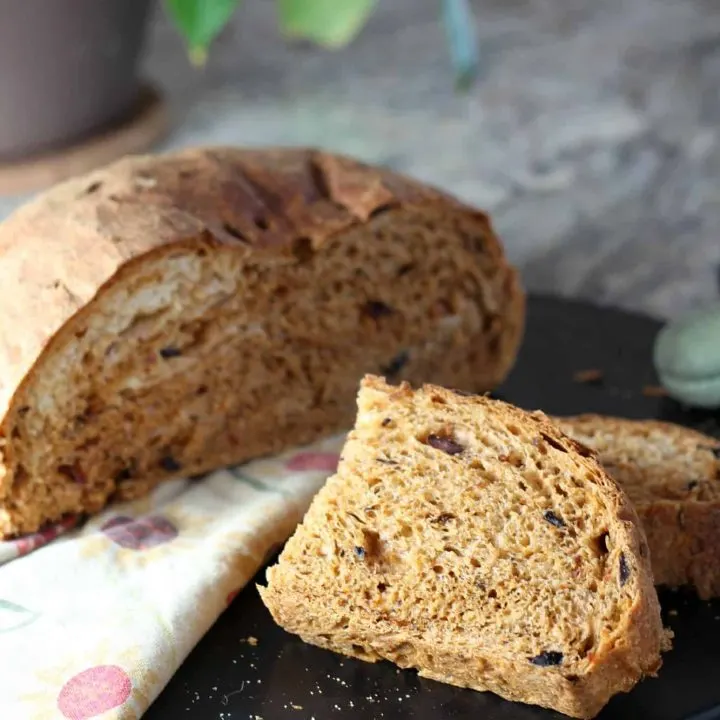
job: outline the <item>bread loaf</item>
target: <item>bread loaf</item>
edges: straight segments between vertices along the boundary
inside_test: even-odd
[[[699,432],[673,424],[655,421],[637,421],[592,415],[568,418],[557,418],[556,422],[563,431],[597,451],[604,467],[623,488],[636,508],[647,536],[655,581],[658,585],[678,586],[693,585],[700,597],[706,599],[720,595],[720,442]]]
[[[628,690],[644,675],[656,672],[666,643],[642,532],[631,504],[587,449],[562,434],[541,414],[529,414],[504,403],[429,386],[414,392],[407,384],[393,388],[377,378],[367,378],[361,387],[356,425],[346,443],[337,472],[315,498],[303,522],[267,574],[267,586],[259,591],[277,623],[310,643],[371,662],[386,659],[432,679],[496,693],[508,699],[541,705],[582,719],[594,716],[614,693]]]
[[[59,186],[19,210],[0,226],[0,452],[0,537],[31,531],[66,514],[96,512],[112,497],[129,498],[141,495],[162,479],[191,475],[313,440],[351,425],[356,384],[365,371],[381,371],[397,379],[432,380],[468,389],[487,390],[498,384],[512,366],[523,327],[524,301],[515,270],[508,265],[487,216],[439,192],[395,174],[341,157],[310,150],[240,150],[215,148],[157,157],[135,157]]]

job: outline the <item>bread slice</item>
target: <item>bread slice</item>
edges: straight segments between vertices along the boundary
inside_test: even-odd
[[[623,488],[635,506],[646,533],[656,585],[672,586],[693,585],[703,600],[720,595],[720,442],[699,432],[673,424],[655,421],[638,421],[592,415],[554,419],[563,431],[597,451],[604,467]]]
[[[580,718],[593,717],[614,693],[629,690],[643,675],[656,673],[666,641],[639,522],[629,502],[587,449],[564,436],[540,413],[530,414],[505,403],[478,396],[471,397],[429,385],[414,392],[406,382],[397,388],[370,376],[362,382],[356,425],[347,441],[338,471],[317,495],[304,520],[267,574],[267,586],[259,591],[277,623],[310,643],[371,662],[386,659],[436,680],[496,693],[508,699],[537,704]]]
[[[516,271],[508,265],[487,216],[437,191],[383,169],[314,150],[240,150],[214,148],[156,157],[133,157],[53,189],[12,215],[0,228],[0,537],[34,530],[65,514],[97,511],[113,496],[131,499],[163,479],[200,473],[309,441],[351,426],[357,383],[365,372],[383,371],[397,379],[433,380],[477,391],[495,387],[511,369],[523,330],[524,300]]]

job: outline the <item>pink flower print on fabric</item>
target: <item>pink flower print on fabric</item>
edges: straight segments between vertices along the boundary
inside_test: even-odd
[[[101,531],[111,540],[122,548],[136,550],[145,550],[174,540],[178,535],[178,530],[168,519],[158,515],[139,518],[134,518],[123,516],[117,516],[108,521],[101,527]]]
[[[132,688],[131,679],[123,669],[115,665],[101,665],[87,669],[73,677],[65,683],[58,696],[57,706],[66,720],[89,720],[109,710],[125,703],[130,696]]]
[[[335,453],[313,452],[302,452],[295,455],[286,462],[287,470],[303,472],[311,471],[326,472],[331,473],[336,471],[339,460],[339,455]]]
[[[68,517],[57,523],[47,527],[37,532],[20,537],[13,541],[16,548],[18,557],[25,555],[47,544],[76,525],[79,519],[75,517]]]

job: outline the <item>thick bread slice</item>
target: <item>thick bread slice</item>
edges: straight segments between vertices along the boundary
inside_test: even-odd
[[[398,378],[430,379],[470,389],[489,389],[502,381],[514,359],[523,327],[524,301],[515,270],[508,266],[487,216],[436,191],[385,170],[312,150],[239,150],[215,148],[157,157],[135,157],[57,187],[17,212],[0,227],[0,435],[0,537],[31,530],[64,514],[97,511],[113,495],[126,498],[145,493],[161,479],[198,473],[312,440],[351,425],[356,384],[365,372],[382,369]]]
[[[637,421],[592,415],[553,419],[563,431],[597,451],[604,467],[623,488],[635,506],[646,533],[656,585],[672,586],[693,585],[701,598],[706,599],[720,595],[720,444],[718,440],[693,430],[669,423],[654,421]]]
[[[317,495],[303,522],[267,574],[268,585],[259,591],[277,623],[310,643],[371,662],[386,659],[440,681],[497,693],[508,699],[541,705],[577,717],[593,717],[614,693],[628,690],[644,675],[656,672],[666,642],[639,523],[629,502],[587,449],[564,436],[539,413],[531,414],[490,398],[464,396],[431,385],[414,392],[405,382],[399,389],[369,376],[362,384],[356,425],[348,439],[338,471]]]

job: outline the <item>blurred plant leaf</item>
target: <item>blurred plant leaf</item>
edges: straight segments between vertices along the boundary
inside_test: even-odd
[[[187,45],[191,61],[196,65],[201,65],[205,63],[209,46],[226,24],[239,4],[239,0],[165,0],[168,11],[184,38]]]
[[[473,84],[479,68],[479,48],[473,13],[470,7],[469,0],[443,0],[443,18],[449,46],[451,60],[456,78],[456,87],[460,90],[466,90]]]
[[[278,13],[282,31],[289,36],[307,39],[327,48],[338,48],[350,42],[362,28],[376,5],[378,0],[278,0]]]

